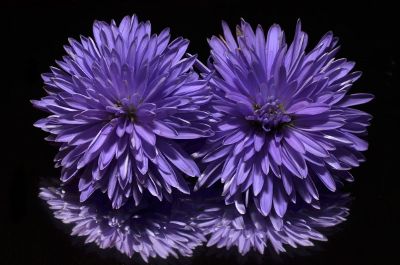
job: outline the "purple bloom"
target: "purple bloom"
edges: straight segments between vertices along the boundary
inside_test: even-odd
[[[60,150],[55,159],[56,165],[62,167],[61,180],[65,182],[75,178],[79,179],[80,200],[85,201],[97,189],[107,193],[114,208],[119,208],[132,196],[137,206],[144,192],[147,191],[161,200],[172,192],[173,187],[184,193],[189,193],[189,189],[184,179],[184,175],[193,176],[200,175],[198,167],[187,153],[177,144],[176,139],[194,139],[210,136],[212,132],[206,122],[209,113],[200,110],[200,106],[210,100],[209,89],[205,88],[207,81],[201,79],[191,68],[197,57],[182,58],[190,41],[179,37],[170,43],[169,29],[163,30],[159,35],[151,34],[151,26],[149,22],[139,23],[136,16],[124,18],[118,27],[115,23],[95,22],[93,28],[94,38],[81,37],[80,41],[69,39],[70,46],[64,46],[68,55],[61,61],[57,61],[59,68],[51,67],[51,73],[43,74],[47,96],[38,101],[33,101],[34,106],[49,112],[50,116],[35,123],[36,126],[52,134],[47,139],[60,144]]]
[[[265,217],[251,204],[244,216],[238,212],[233,205],[225,206],[223,200],[216,200],[212,202],[205,203],[199,208],[203,208],[202,212],[197,216],[196,221],[200,227],[209,238],[206,246],[214,246],[229,249],[232,247],[237,247],[240,254],[244,255],[252,249],[264,254],[264,250],[272,247],[276,253],[285,252],[285,245],[289,245],[294,248],[301,246],[314,246],[313,241],[326,241],[326,238],[321,230],[324,228],[335,226],[344,221],[349,214],[349,210],[346,206],[349,201],[348,195],[336,195],[332,196],[325,196],[321,198],[321,209],[316,209],[307,205],[304,207],[293,207],[296,205],[291,205],[283,219],[273,213],[271,218]]]
[[[200,178],[197,187],[209,186],[220,180],[224,185],[223,195],[227,204],[235,203],[236,207],[240,213],[244,213],[250,200],[254,200],[256,208],[265,216],[275,212],[279,217],[283,217],[290,201],[295,202],[298,195],[308,203],[317,204],[321,184],[331,191],[335,191],[337,182],[343,179],[350,181],[354,179],[348,171],[365,159],[361,152],[367,150],[368,143],[359,137],[365,135],[371,115],[351,107],[367,102],[374,97],[369,94],[346,94],[351,86],[360,76],[361,72],[352,72],[355,63],[340,59],[334,59],[338,50],[337,39],[331,33],[327,33],[311,51],[306,52],[307,36],[302,30],[298,21],[293,43],[286,45],[284,34],[279,25],[273,25],[265,36],[260,25],[254,32],[249,24],[244,21],[236,27],[236,40],[225,22],[223,25],[224,38],[213,37],[208,41],[211,47],[210,70],[199,63],[199,67],[206,73],[214,72],[210,81],[214,95],[210,110],[217,121],[214,136],[210,137],[205,148],[196,154],[207,166]]]
[[[85,202],[81,202],[75,192],[53,187],[46,188],[42,187],[39,196],[47,202],[55,217],[64,223],[73,225],[71,235],[86,237],[85,243],[94,243],[103,249],[108,248],[114,248],[130,257],[137,252],[147,263],[149,257],[157,257],[166,258],[170,255],[178,258],[178,254],[185,256],[191,256],[194,248],[200,245],[206,240],[196,223],[190,221],[192,207],[183,199],[176,199],[173,203],[154,201],[150,204],[143,203],[138,207],[128,203],[119,209],[113,209],[103,194],[97,193]]]

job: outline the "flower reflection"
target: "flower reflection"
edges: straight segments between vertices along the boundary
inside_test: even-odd
[[[253,249],[263,254],[265,249],[272,247],[276,253],[286,252],[285,244],[295,248],[299,246],[314,246],[313,241],[326,241],[327,239],[323,233],[323,228],[335,226],[346,220],[346,218],[349,214],[349,209],[346,207],[350,200],[349,194],[337,194],[321,196],[320,206],[311,207],[308,205],[293,205],[282,219],[275,214],[268,218],[264,217],[253,204],[245,214],[239,214],[234,205],[226,206],[222,198],[213,199],[203,203],[201,212],[196,218],[198,225],[203,231],[208,238],[207,246],[214,246],[229,249],[233,247],[237,247],[240,254],[244,255]]]
[[[206,242],[207,247],[228,248],[237,247],[239,254],[244,255],[253,249],[262,254],[269,248],[278,253],[286,251],[286,247],[313,246],[313,241],[326,241],[324,228],[335,226],[346,220],[349,213],[348,205],[350,198],[348,194],[337,193],[321,196],[320,204],[312,206],[300,202],[295,205],[291,205],[283,218],[273,214],[268,217],[263,216],[256,208],[255,204],[249,204],[249,210],[244,214],[240,214],[233,205],[226,206],[223,199],[215,189],[209,189],[197,192],[190,196],[178,197],[171,203],[166,201],[161,202],[153,198],[147,198],[139,206],[135,206],[133,201],[118,209],[113,209],[105,195],[99,192],[87,201],[80,202],[78,192],[61,187],[42,187],[39,196],[47,202],[55,217],[65,223],[73,226],[71,235],[86,237],[85,243],[93,242],[101,248],[114,248],[130,257],[135,253],[140,254],[144,261],[148,263],[149,257],[157,257],[166,258],[171,255],[175,257],[179,254],[183,256],[192,256],[194,248]]]
[[[117,210],[112,208],[108,200],[102,193],[87,201],[79,202],[79,193],[56,187],[42,187],[39,196],[46,201],[53,213],[55,218],[59,219],[64,223],[73,225],[71,235],[86,237],[85,243],[93,242],[103,249],[113,247],[130,257],[135,253],[139,253],[143,260],[148,262],[149,257],[157,257],[166,258],[170,255],[178,258],[178,254],[185,256],[191,256],[194,248],[202,244],[205,240],[202,232],[190,218],[192,210],[186,199],[177,199],[172,203],[149,199],[138,207],[133,204],[128,204]]]

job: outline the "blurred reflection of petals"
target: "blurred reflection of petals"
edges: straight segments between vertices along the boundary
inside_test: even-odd
[[[292,205],[286,214],[283,218],[273,215],[268,218],[261,215],[254,205],[250,206],[245,214],[240,214],[233,205],[226,206],[223,200],[217,197],[214,199],[209,199],[205,202],[201,203],[200,211],[196,219],[198,225],[203,231],[208,238],[207,246],[214,246],[229,249],[236,246],[240,254],[244,255],[252,249],[262,254],[268,248],[272,248],[276,253],[285,252],[288,245],[294,248],[302,246],[314,246],[313,241],[326,241],[327,239],[324,234],[324,228],[336,226],[344,221],[349,214],[348,206],[350,199],[349,194],[343,194],[337,193],[334,195],[327,195],[321,196],[319,209],[305,205]]]
[[[85,243],[94,243],[101,248],[114,248],[130,257],[135,253],[139,253],[143,260],[148,262],[149,257],[157,257],[166,258],[171,255],[175,257],[179,254],[183,256],[191,256],[194,248],[200,245],[206,240],[202,233],[195,223],[191,221],[191,214],[192,206],[184,199],[176,199],[173,203],[161,202],[151,199],[138,207],[133,204],[129,204],[117,210],[112,208],[108,201],[102,194],[82,203],[76,192],[69,192],[61,188],[53,187],[41,187],[39,196],[49,205],[55,218],[59,219],[64,223],[73,225],[71,235],[85,237]]]

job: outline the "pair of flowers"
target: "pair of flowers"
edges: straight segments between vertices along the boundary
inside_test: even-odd
[[[222,183],[222,195],[226,205],[234,204],[239,215],[253,207],[261,216],[274,220],[283,219],[290,204],[295,204],[298,197],[315,208],[319,207],[319,194],[326,189],[335,191],[337,183],[354,180],[348,170],[358,165],[364,158],[361,152],[367,149],[367,143],[359,137],[365,134],[371,115],[351,107],[372,100],[371,94],[347,94],[350,87],[360,76],[360,72],[352,72],[355,63],[334,58],[338,50],[337,39],[328,32],[311,51],[306,52],[307,38],[298,21],[293,42],[287,46],[283,32],[278,25],[273,25],[265,35],[260,25],[254,31],[246,21],[237,26],[235,39],[227,24],[223,23],[223,37],[212,37],[209,41],[211,55],[207,65],[202,64],[195,56],[186,53],[189,41],[180,37],[171,42],[168,28],[157,35],[151,33],[150,22],[141,23],[134,16],[124,18],[119,25],[115,23],[94,22],[92,38],[81,37],[80,41],[71,39],[65,49],[68,54],[48,73],[43,75],[47,96],[38,101],[33,101],[34,106],[50,113],[48,117],[36,122],[36,126],[51,134],[47,139],[61,145],[55,160],[57,166],[61,168],[61,181],[72,184],[76,179],[81,203],[93,196],[97,190],[107,194],[112,208],[119,209],[132,201],[137,208],[156,197],[160,200],[173,201],[180,193],[189,194],[193,188],[187,177],[198,177],[194,190]]]

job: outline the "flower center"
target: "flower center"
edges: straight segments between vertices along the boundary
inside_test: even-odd
[[[261,126],[264,131],[267,132],[278,129],[284,125],[289,123],[293,120],[290,115],[286,114],[283,105],[276,99],[272,98],[268,98],[264,105],[254,104],[253,107],[254,113],[246,117],[252,124],[258,127]]]
[[[112,114],[111,118],[116,117],[124,117],[131,121],[132,123],[137,122],[137,110],[133,103],[124,100],[120,101],[117,101],[113,106],[107,107],[108,111]]]
[[[133,106],[131,107],[125,112],[125,116],[133,123],[136,121],[137,121],[136,109]]]

